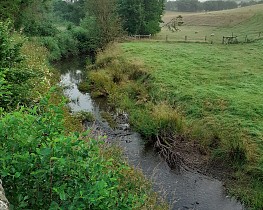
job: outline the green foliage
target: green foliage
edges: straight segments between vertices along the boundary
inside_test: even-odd
[[[58,32],[58,31],[54,25],[51,22],[47,21],[40,21],[30,20],[32,21],[28,21],[25,26],[23,31],[26,35],[31,36],[55,36]]]
[[[62,55],[61,56],[61,51],[59,47],[58,42],[54,37],[40,37],[39,40],[40,43],[47,48],[50,52],[49,59],[52,60],[57,60],[61,59]]]
[[[86,11],[85,10],[84,3],[86,2],[83,0],[79,0],[74,2],[69,3],[65,1],[58,0],[54,0],[53,3],[53,9],[54,15],[58,17],[64,21],[68,21],[73,23],[77,25],[79,25],[81,21],[85,16]]]
[[[1,106],[4,106],[1,104],[5,104],[7,103],[11,100],[11,96],[12,94],[10,90],[9,90],[11,87],[5,79],[5,75],[4,72],[0,72],[0,90]]]
[[[118,3],[118,13],[122,20],[124,30],[125,30],[130,34],[155,34],[159,32],[160,30],[161,16],[163,13],[164,5],[164,1],[154,0],[119,0]]]
[[[92,29],[98,29],[99,33],[99,38],[101,45],[100,49],[104,49],[108,44],[114,41],[119,37],[122,35],[122,31],[120,21],[117,12],[117,7],[116,0],[103,0],[99,1],[95,0],[88,0],[90,1],[86,1],[86,6],[88,11],[88,15],[93,18],[95,22],[97,27],[93,27]]]
[[[22,49],[24,60],[21,60],[20,47],[14,50],[15,44],[11,41],[8,26],[2,23],[0,32],[2,43],[3,57],[1,57],[0,86],[1,107],[0,112],[0,177],[3,181],[8,199],[13,209],[130,209],[155,209],[160,206],[156,196],[152,191],[149,184],[145,179],[142,174],[129,167],[123,160],[119,150],[104,144],[103,137],[95,136],[91,132],[79,133],[68,133],[79,122],[73,117],[72,124],[67,121],[71,118],[65,112],[64,103],[55,103],[61,100],[61,96],[55,95],[53,87],[47,96],[43,98],[43,92],[49,88],[51,74],[47,67],[46,50],[30,42],[25,42]],[[81,113],[81,120],[92,120],[90,113]],[[27,108],[20,106],[22,102],[31,98],[30,104],[22,103],[34,108]],[[41,82],[36,79],[30,80],[37,73]],[[11,108],[17,111],[7,113]],[[37,90],[37,98],[32,96]],[[40,71],[45,77],[40,76]]]
[[[34,72],[32,69],[28,69],[22,62],[22,57],[20,53],[21,44],[15,44],[10,37],[9,23],[0,22],[0,64],[1,86],[1,90],[5,92],[0,93],[3,97],[3,100],[0,101],[0,107],[7,109],[12,109],[18,104],[29,104],[31,99],[27,91],[34,85],[30,81],[32,78],[37,76],[37,72]]]
[[[262,208],[262,161],[262,107],[262,64],[261,54],[262,46],[262,40],[249,45],[249,49],[254,53],[247,54],[248,45],[227,46],[223,45],[183,44],[178,42],[177,46],[170,44],[148,42],[139,42],[121,43],[123,51],[119,50],[116,54],[116,47],[99,54],[96,63],[89,68],[96,70],[89,72],[90,83],[93,91],[106,92],[110,103],[118,106],[129,113],[131,125],[138,131],[146,137],[165,136],[182,137],[199,143],[207,153],[212,154],[211,158],[217,161],[223,161],[227,165],[238,171],[241,175],[233,175],[245,191],[235,189],[238,196],[242,195],[242,199],[257,209]],[[247,186],[238,180],[244,177],[257,184]],[[144,66],[131,64],[136,59],[141,59],[145,62]],[[138,72],[138,76],[132,77],[133,72]],[[143,71],[146,67],[149,71]],[[248,189],[252,193],[246,193]]]
[[[84,44],[81,42],[85,40],[83,40],[79,41],[79,40],[75,38],[75,32],[70,30],[66,30],[55,35],[57,36],[38,37],[38,41],[50,51],[49,59],[52,61],[56,60],[60,60],[62,58],[66,58],[70,56],[79,54],[79,53],[84,51],[85,52],[82,48]]]
[[[14,43],[10,37],[11,33],[11,31],[10,22],[0,22],[0,68],[9,68],[13,67],[23,59],[19,53],[21,46],[21,44],[14,44]]]
[[[83,23],[84,27],[76,27],[72,29],[72,33],[75,40],[77,40],[77,47],[80,53],[87,53],[94,52],[99,48],[102,46],[100,41],[102,40],[100,39],[98,29],[94,22],[88,22],[93,26],[85,28],[87,27],[85,27],[87,23],[85,18],[85,23]],[[88,26],[90,26],[89,23]]]
[[[144,207],[149,196],[148,188],[143,187],[139,177],[135,179],[137,181],[126,182],[127,174],[131,173],[131,169],[123,162],[118,159],[104,157],[102,152],[103,140],[96,140],[88,136],[89,132],[81,134],[73,133],[68,136],[64,136],[64,130],[62,104],[58,106],[49,103],[49,95],[47,98],[43,98],[39,106],[32,109],[21,108],[20,110],[9,114],[5,114],[1,116],[0,127],[0,153],[1,179],[4,181],[8,198],[15,209],[127,209],[139,209]]]
[[[49,6],[50,0],[15,0],[11,1],[1,1],[0,4],[0,20],[4,21],[8,19],[11,19],[16,29],[20,29],[23,26],[27,26],[30,21],[39,21],[43,20],[43,22],[47,20],[47,12],[50,8]]]
[[[62,32],[56,35],[56,37],[55,37],[57,40],[59,48],[60,48],[61,54],[63,57],[67,57],[71,55],[77,55],[79,52],[77,39],[76,41],[73,36],[71,31],[69,30]]]

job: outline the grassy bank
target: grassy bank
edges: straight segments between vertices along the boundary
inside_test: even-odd
[[[225,162],[225,166],[234,169],[232,176],[236,179],[230,190],[245,202],[257,209],[262,208],[263,204],[262,179],[263,175],[262,160],[263,149],[262,144],[263,121],[262,102],[263,75],[262,50],[263,42],[259,41],[253,44],[235,45],[230,46],[222,45],[192,44],[178,43],[177,44],[144,42],[137,42],[123,43],[99,55],[97,63],[89,68],[95,70],[89,73],[90,81],[90,86],[95,96],[108,95],[109,101],[130,113],[130,121],[134,128],[145,136],[151,139],[163,137],[163,143],[169,146],[173,144],[171,137],[176,141],[180,139],[187,139],[198,143],[200,150],[214,160]]]
[[[6,106],[0,108],[0,163],[1,167],[0,174],[6,194],[12,208],[19,209],[135,209],[163,209],[167,208],[153,191],[150,184],[140,171],[134,169],[127,164],[119,148],[106,144],[103,137],[91,135],[91,131],[82,132],[81,120],[70,115],[65,105],[65,100],[60,89],[54,87],[58,82],[59,77],[48,63],[48,51],[36,42],[28,41],[19,35],[14,34],[14,41],[9,36],[7,27],[1,27],[1,39],[7,42],[2,45],[6,48],[7,55],[17,52],[12,58],[14,62],[12,66],[3,66],[10,57],[1,57],[0,70],[0,96],[7,101]],[[28,72],[33,72],[21,87],[16,86],[16,74],[20,75],[19,79],[26,77]],[[21,96],[25,98],[23,106],[18,103],[12,108],[9,101],[13,102]],[[19,41],[24,41],[20,51],[14,51],[12,47]],[[15,95],[17,89],[21,92],[19,96]]]
[[[160,146],[167,156],[167,148],[176,152],[180,146],[179,142],[187,141],[197,147],[196,151],[218,165],[223,164],[225,169],[233,179],[229,183],[230,191],[254,209],[261,209],[263,205],[263,158],[262,136],[263,130],[262,94],[263,70],[262,50],[263,44],[261,35],[262,21],[262,5],[248,7],[233,10],[203,13],[166,13],[163,18],[165,23],[179,15],[183,16],[184,25],[179,27],[180,31],[172,33],[165,28],[150,41],[122,43],[100,54],[95,65],[88,68],[96,71],[89,71],[90,87],[95,96],[108,96],[110,102],[129,112],[130,116],[130,121],[134,128],[149,139],[153,139]],[[231,36],[233,31],[233,36],[238,36],[238,41],[243,42],[246,38],[246,43],[235,45],[220,45],[223,36]],[[202,42],[207,36],[207,43],[202,44],[192,43],[177,43],[172,41],[183,41],[187,35],[187,41]],[[168,34],[168,43],[164,41]],[[211,45],[211,41],[218,44]]]

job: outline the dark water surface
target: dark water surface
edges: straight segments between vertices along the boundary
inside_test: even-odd
[[[93,100],[88,93],[84,94],[78,90],[77,85],[82,79],[85,62],[84,59],[69,59],[57,64],[56,67],[61,73],[61,84],[65,86],[65,95],[68,96],[71,101],[69,104],[73,112],[79,111],[83,110],[93,112],[96,117],[97,121],[101,123],[102,130],[106,130],[109,134],[114,133],[118,133],[114,138],[123,148],[130,164],[140,168],[147,177],[153,181],[155,191],[160,192],[161,195],[166,197],[167,201],[172,205],[171,209],[182,210],[186,209],[211,210],[240,210],[245,209],[238,201],[226,195],[222,182],[218,180],[201,174],[195,171],[181,167],[175,170],[171,170],[165,161],[156,153],[152,147],[146,146],[144,142],[138,133],[121,129],[112,131],[110,127],[105,122],[101,116],[99,111],[109,111],[105,100]],[[121,128],[127,124],[119,126]]]

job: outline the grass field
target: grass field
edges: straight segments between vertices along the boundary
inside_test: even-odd
[[[260,36],[263,37],[263,4],[261,4],[252,6],[229,10],[213,12],[191,13],[165,12],[163,19],[164,23],[168,22],[173,18],[177,17],[178,15],[182,15],[184,23],[183,26],[179,27],[180,31],[176,32],[172,32],[167,29],[167,27],[162,28],[162,31],[155,38],[159,40],[165,40],[167,35],[169,41],[184,41],[187,35],[187,41],[198,42],[205,42],[205,36],[208,43],[212,41],[216,43],[222,43],[222,36],[230,36],[234,33],[234,36],[238,36],[238,41],[244,42],[247,35],[248,40],[253,40],[259,38],[259,33],[261,32]],[[212,33],[215,36],[211,36]]]
[[[111,48],[98,55],[97,62],[90,68],[96,70],[89,73],[91,88],[98,95],[108,95],[110,102],[129,112],[131,125],[139,132],[147,137],[162,135],[172,135],[175,142],[182,136],[189,141],[199,142],[200,149],[206,153],[212,160],[223,162],[236,172],[228,175],[235,178],[234,185],[231,191],[254,209],[263,209],[263,73],[263,38],[258,36],[258,32],[263,29],[263,4],[234,10],[207,13],[181,14],[185,19],[185,26],[181,27],[181,31],[173,33],[164,30],[152,40],[135,41],[123,43],[116,47]],[[239,35],[239,39],[245,34],[257,34],[250,43],[243,43],[228,45],[221,44],[222,36],[232,32]],[[195,35],[194,42],[198,42],[198,36],[209,35],[212,31],[215,35],[213,38],[214,44],[205,43],[181,42],[179,35]],[[164,20],[178,15],[178,13],[166,13]],[[166,35],[170,36],[168,42],[160,40],[165,39]]]
[[[215,150],[218,156],[227,157],[222,154],[226,151],[231,151],[240,158],[240,154],[246,156],[247,164],[244,168],[247,173],[257,174],[257,179],[262,181],[263,173],[263,94],[263,40],[252,44],[232,45],[213,45],[190,43],[157,43],[137,42],[123,43],[122,47],[127,57],[143,60],[146,65],[152,70],[153,81],[153,89],[151,94],[154,99],[158,101],[167,101],[182,113],[186,120],[186,124],[193,127],[198,126],[203,128],[198,134],[201,143],[206,146],[210,146],[215,143],[211,139],[220,139]],[[261,195],[257,191],[257,195],[262,198],[263,193],[261,190]]]
[[[259,32],[263,32],[263,4],[249,7],[232,10],[207,13],[189,13],[181,14],[184,18],[185,23],[178,32],[173,33],[164,28],[155,38],[155,42],[130,42],[121,44],[125,58],[136,59],[144,62],[148,69],[151,69],[152,81],[151,97],[157,102],[167,101],[182,114],[191,133],[195,133],[195,126],[199,132],[193,135],[205,146],[211,147],[215,156],[227,158],[225,152],[233,158],[245,160],[245,164],[238,166],[237,178],[242,184],[234,189],[235,193],[256,209],[263,208],[263,186],[262,182],[263,178],[263,72],[263,39]],[[242,43],[235,45],[220,45],[223,36],[231,35],[232,33],[237,36],[239,41],[244,41],[246,36],[254,43]],[[164,22],[169,21],[172,17],[176,17],[179,13],[167,12],[164,17]],[[190,43],[180,43],[175,41],[183,41],[186,35]],[[203,42],[206,35],[208,43],[214,44],[195,43],[190,42]],[[168,35],[168,42],[160,42],[166,38]],[[213,38],[209,35],[213,33]]]
[[[263,42],[247,45],[236,45],[228,46],[224,45],[216,46],[212,45],[179,43],[175,44],[153,43],[145,43],[134,42],[122,44],[123,49],[128,56],[135,57],[142,60],[153,69],[154,84],[156,92],[154,94],[159,100],[167,100],[174,104],[182,110],[189,120],[215,121],[221,126],[228,128],[232,128],[236,126],[253,139],[262,143],[263,139],[263,92],[261,91],[263,88],[263,52],[262,53]]]

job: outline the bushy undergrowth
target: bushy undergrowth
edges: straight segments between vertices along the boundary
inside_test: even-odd
[[[76,26],[78,27],[71,27],[66,30],[58,32],[55,34],[51,36],[41,36],[37,38],[38,41],[50,51],[49,59],[52,61],[59,60],[63,58],[80,54],[90,54],[94,53],[97,49],[101,47],[99,37],[93,34],[92,34],[91,30],[86,29],[80,26]]]
[[[130,121],[134,128],[143,135],[148,138],[154,138],[158,136],[172,135],[182,130],[182,120],[177,111],[171,107],[168,103],[164,102],[156,104],[149,94],[151,87],[150,72],[139,62],[135,61],[127,62],[123,57],[119,56],[119,52],[111,48],[98,55],[99,56],[95,64],[87,67],[88,69],[97,71],[89,71],[88,82],[93,95],[94,97],[103,96],[108,96],[110,105],[111,103],[114,107],[116,105],[130,113]]]
[[[36,36],[38,41],[50,51],[49,60],[53,61],[57,60],[71,56],[83,54],[93,54],[99,49],[103,47],[101,39],[99,30],[94,19],[92,18],[84,18],[79,26],[75,26],[71,25],[65,29],[60,31],[59,30],[53,31],[47,27],[45,27],[45,24],[38,26],[43,27],[48,31],[46,33],[42,33],[38,34],[33,32],[29,35]],[[40,30],[35,29],[38,31]]]
[[[51,87],[56,82],[56,75],[52,73],[47,61],[47,51],[35,42],[25,41],[23,46],[15,44],[10,38],[9,26],[0,22],[0,46],[1,50],[0,65],[0,156],[0,177],[3,182],[6,194],[12,209],[161,209],[166,208],[153,192],[149,183],[140,172],[133,169],[126,164],[119,149],[104,143],[104,137],[91,135],[91,131],[81,133],[82,129],[80,120],[92,120],[92,115],[83,112],[77,119],[69,114],[59,90]],[[30,102],[21,104],[23,98]],[[19,35],[15,35],[17,40],[23,39]],[[31,73],[37,76],[30,78]],[[20,92],[16,92],[19,87]]]
[[[43,75],[38,68],[32,66],[32,69],[27,63],[27,58],[21,55],[21,51],[22,43],[17,43],[10,38],[10,24],[6,23],[0,22],[0,79],[1,82],[0,87],[2,99],[0,101],[0,106],[5,109],[14,109],[18,104],[23,105],[29,105],[32,101],[32,92],[27,91],[35,87],[34,82],[41,80]]]
[[[149,196],[152,192],[149,185],[139,173],[136,173],[122,160],[121,155],[113,154],[114,150],[110,149],[106,149],[107,145],[98,137],[91,137],[88,132],[80,134],[75,132],[66,136],[64,135],[63,114],[62,105],[59,106],[48,103],[48,97],[42,100],[39,106],[30,109],[22,108],[18,111],[7,114],[1,114],[0,129],[0,137],[1,141],[0,150],[1,154],[0,161],[1,169],[0,173],[6,189],[6,193],[10,202],[15,209],[141,209],[150,205],[149,200]],[[134,176],[131,181],[126,178]]]

